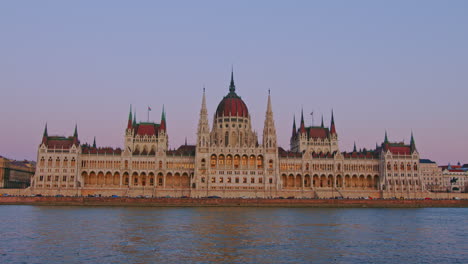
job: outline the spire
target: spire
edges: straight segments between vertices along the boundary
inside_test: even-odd
[[[272,107],[270,90],[268,90],[267,110],[266,111],[264,126],[263,135],[263,146],[267,148],[276,148],[276,144],[277,140],[276,135],[276,131],[274,123]]]
[[[185,137],[185,146],[187,146],[187,137]]]
[[[232,67],[231,74],[231,79],[229,89],[230,92],[235,92],[235,87],[233,73],[233,69]]]
[[[96,137],[94,136],[93,144],[93,148],[96,148]]]
[[[305,126],[303,113],[303,109],[301,109],[301,120],[300,127],[300,131],[301,135],[303,133],[305,133]]]
[[[130,108],[128,120],[128,124],[127,128],[129,129],[132,128],[132,107],[130,104]]]
[[[43,136],[44,137],[48,137],[47,124],[46,122],[44,131]]]
[[[133,124],[131,125],[136,126],[136,110],[134,111],[134,115]]]
[[[270,113],[272,113],[271,98],[270,94],[270,90],[268,90],[268,95],[267,110],[267,114]]]
[[[206,113],[207,113],[206,103],[205,92],[205,86],[203,89],[202,103],[201,112]]]
[[[331,123],[330,130],[331,134],[336,134],[336,129],[334,119],[334,115],[333,110],[332,108]]]
[[[415,140],[414,139],[413,132],[411,132],[411,136],[410,147],[412,152],[416,150]]]
[[[295,114],[293,117],[293,124],[292,133],[292,137],[295,137],[297,132],[295,118]]]
[[[78,136],[77,128],[77,124],[75,124],[75,127],[73,137],[77,138]]]
[[[385,133],[384,143],[388,143],[388,139],[387,132],[386,130]]]
[[[321,127],[324,128],[324,124],[323,115],[322,113],[321,122]]]
[[[355,140],[354,143],[353,152],[357,152],[356,144]]]
[[[204,148],[208,147],[210,142],[209,138],[209,134],[210,130],[209,131],[208,113],[206,105],[206,98],[205,87],[203,87],[202,103],[201,106],[198,125],[197,139],[196,144],[199,147]]]
[[[165,131],[166,129],[166,117],[165,112],[164,105],[163,105],[161,117],[160,129]]]

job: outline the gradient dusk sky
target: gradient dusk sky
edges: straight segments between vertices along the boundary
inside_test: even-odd
[[[279,144],[288,150],[294,113],[298,121],[303,106],[307,125],[313,121],[309,113],[314,112],[314,124],[319,124],[322,113],[328,126],[333,108],[342,151],[350,151],[355,140],[358,148],[373,148],[382,142],[387,129],[390,141],[409,141],[412,130],[422,158],[430,158],[442,164],[468,161],[468,1],[371,1],[0,1],[0,97],[0,155],[16,159],[35,159],[46,121],[50,134],[71,136],[76,122],[81,143],[92,142],[94,135],[99,146],[122,147],[130,103],[137,109],[137,119],[147,121],[146,108],[151,105],[150,119],[159,122],[163,103],[166,109],[170,148],[178,147],[187,138],[189,144],[195,143],[203,86],[205,86],[210,123],[217,105],[228,90],[231,68],[233,64],[237,91],[249,108],[253,125],[261,140],[268,93],[270,88]]]

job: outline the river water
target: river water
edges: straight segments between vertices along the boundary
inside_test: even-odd
[[[336,209],[302,208],[164,208],[108,207],[34,206],[0,206],[0,263],[213,263],[426,263],[468,263],[468,210],[463,208],[387,209]]]

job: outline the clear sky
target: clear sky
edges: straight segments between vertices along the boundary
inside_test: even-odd
[[[358,148],[373,148],[377,142],[381,143],[387,129],[390,141],[408,141],[413,130],[418,150],[422,157],[432,159],[440,163],[468,162],[468,1],[165,1],[0,1],[0,155],[18,159],[35,159],[46,121],[51,134],[70,136],[77,122],[81,142],[92,142],[95,135],[99,146],[122,147],[130,103],[137,108],[137,119],[146,120],[146,107],[151,105],[150,119],[159,122],[162,106],[166,108],[170,147],[178,147],[186,136],[189,144],[195,142],[203,86],[206,86],[208,112],[211,118],[219,102],[228,91],[231,65],[234,65],[237,92],[247,103],[254,127],[261,137],[267,101],[267,92],[270,88],[279,144],[288,150],[293,114],[298,118],[303,106],[307,125],[312,123],[310,112],[314,112],[314,122],[318,125],[322,113],[328,126],[332,107],[334,109],[341,150],[350,151],[355,140]]]

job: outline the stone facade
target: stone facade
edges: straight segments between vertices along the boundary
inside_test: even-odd
[[[0,156],[0,188],[25,188],[29,186],[35,171],[35,163],[27,161],[17,161],[8,159]]]
[[[440,192],[442,191],[446,191],[446,188],[444,184],[442,174],[442,170],[436,163],[436,162],[426,159],[421,159],[420,162],[421,171],[421,175],[425,184],[425,188],[430,191]]]
[[[268,197],[289,196],[300,197],[337,196],[346,197],[350,195],[387,192],[392,193],[413,193],[425,191],[417,149],[412,135],[410,144],[389,142],[386,134],[383,143],[374,149],[345,152],[339,150],[337,129],[332,111],[330,127],[324,127],[323,118],[321,126],[306,126],[303,115],[298,129],[294,120],[289,151],[278,146],[271,97],[268,93],[262,138],[260,142],[257,134],[252,128],[252,122],[247,106],[236,91],[232,74],[229,92],[219,104],[213,116],[211,130],[204,90],[199,117],[196,145],[183,145],[173,151],[168,148],[169,139],[166,128],[166,118],[164,108],[160,123],[137,122],[130,108],[123,149],[104,148],[80,143],[76,126],[73,137],[48,136],[47,125],[38,151],[38,170],[30,183],[35,190],[78,190],[82,193],[102,193],[124,195],[188,196],[197,197],[211,196],[234,197]]]
[[[468,168],[460,165],[460,164],[456,165],[452,165],[448,165],[439,167],[442,171],[442,178],[443,190],[450,192],[466,192],[468,189]]]

